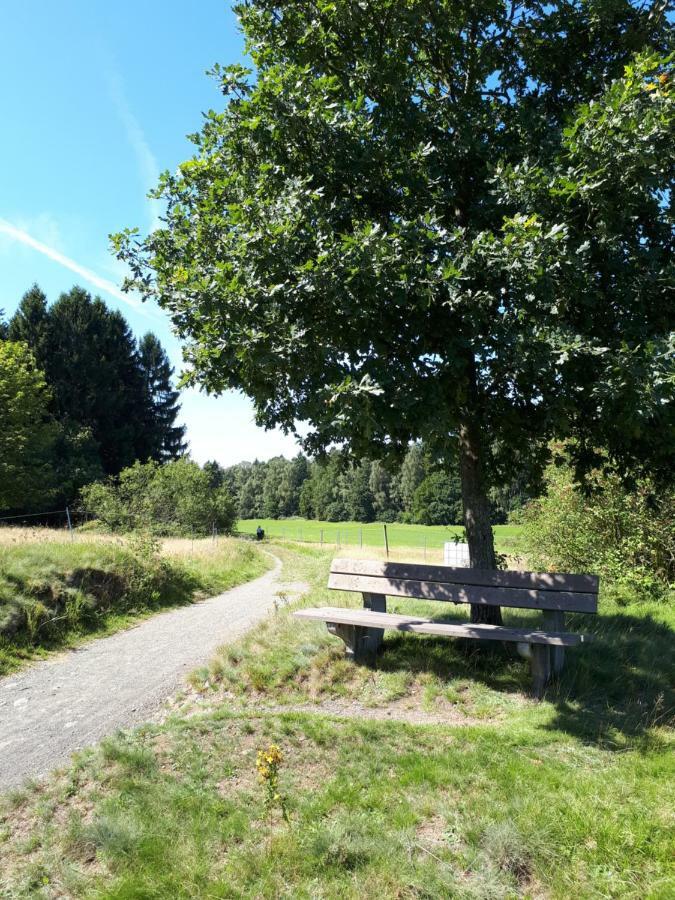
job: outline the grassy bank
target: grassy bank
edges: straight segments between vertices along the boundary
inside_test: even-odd
[[[209,669],[195,674],[194,683],[165,723],[114,737],[79,757],[69,771],[6,799],[0,826],[0,890],[13,897],[65,897],[466,898],[671,897],[675,888],[672,864],[675,761],[672,751],[673,674],[670,654],[675,615],[667,604],[622,605],[603,596],[599,618],[575,623],[596,632],[597,642],[569,655],[566,677],[539,704],[529,698],[527,666],[505,651],[414,635],[390,635],[374,669],[344,661],[341,644],[320,625],[291,619],[292,607],[280,608],[263,627],[219,655]],[[283,559],[286,578],[311,584],[302,604],[353,602],[350,596],[324,592],[330,553],[285,545],[274,549]],[[282,747],[280,791],[287,801],[289,823],[268,806],[256,773],[256,751],[273,743]]]
[[[382,523],[332,522],[295,517],[288,519],[261,519],[239,520],[236,527],[242,534],[253,534],[259,525],[264,529],[267,537],[292,541],[323,544],[333,549],[340,548],[351,551],[362,548],[384,551],[384,531]],[[444,543],[463,536],[463,526],[431,526],[390,523],[386,526],[389,548],[393,558],[402,551],[411,550],[422,553],[426,550],[430,562],[441,560]],[[498,525],[493,528],[498,552],[509,553],[518,553],[522,528],[516,525]]]
[[[74,645],[86,635],[112,632],[158,609],[188,603],[200,597],[211,595],[257,576],[269,566],[268,560],[253,544],[223,539],[216,546],[210,541],[168,541],[163,551],[142,541],[98,540],[92,541],[79,538],[75,541],[34,541],[0,544],[0,675],[13,670],[23,661],[43,656],[51,650]]]

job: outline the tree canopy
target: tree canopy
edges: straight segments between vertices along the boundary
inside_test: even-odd
[[[434,459],[421,442],[410,446],[400,466],[392,464],[384,468],[380,462],[363,459],[354,461],[345,450],[332,449],[323,458],[309,459],[300,453],[292,459],[277,456],[267,461],[241,462],[225,468],[215,461],[206,462],[203,467],[213,490],[225,486],[235,503],[238,518],[284,518],[300,515],[311,519],[358,522],[400,522],[443,525],[462,525],[463,516],[458,460]],[[524,478],[490,491],[490,519],[493,524],[503,524],[531,498]]]
[[[672,30],[662,4],[621,0],[451,3],[447,0],[342,0],[289,4],[253,0],[236,5],[255,71],[233,66],[212,70],[228,102],[223,111],[210,111],[195,141],[196,155],[162,179],[156,194],[166,202],[165,226],[141,241],[130,231],[114,239],[118,252],[133,266],[133,285],[165,307],[185,340],[192,380],[212,391],[242,388],[255,402],[259,424],[293,430],[298,419],[310,425],[303,444],[311,451],[342,442],[358,456],[385,457],[420,437],[439,454],[459,453],[464,512],[473,565],[495,566],[487,492],[524,468],[541,473],[553,436],[570,440],[578,477],[600,462],[667,472],[672,459],[672,212],[673,138]]]

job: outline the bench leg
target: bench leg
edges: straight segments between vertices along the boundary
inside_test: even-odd
[[[369,609],[374,612],[387,612],[386,599],[386,595],[380,594],[362,592],[363,607]]]
[[[548,631],[561,632],[565,632],[565,614],[561,611],[552,610],[543,612],[543,621],[544,629]],[[564,666],[565,648],[556,646],[550,646],[552,671],[554,675],[559,675]]]
[[[384,629],[337,623],[326,623],[328,631],[343,640],[345,644],[347,657],[356,661],[372,661],[383,641]]]
[[[543,695],[546,686],[551,677],[551,649],[548,645],[542,644],[531,644],[531,664],[533,684],[533,693],[536,699],[540,699]]]

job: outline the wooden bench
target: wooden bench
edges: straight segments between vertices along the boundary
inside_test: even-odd
[[[344,640],[348,657],[360,660],[371,660],[381,645],[385,629],[460,638],[515,642],[521,655],[531,659],[534,695],[540,698],[551,676],[563,670],[565,648],[591,641],[591,636],[565,631],[565,613],[597,613],[598,576],[508,571],[485,571],[476,569],[339,558],[333,560],[328,583],[329,589],[362,593],[364,609],[330,607],[301,609],[294,614],[298,617],[324,621],[329,631]],[[405,598],[539,610],[542,614],[541,629],[525,629],[483,624],[437,622],[429,619],[386,612],[386,596]]]

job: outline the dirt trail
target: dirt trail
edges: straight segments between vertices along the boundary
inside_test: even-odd
[[[217,647],[238,638],[272,609],[282,564],[276,558],[274,568],[261,577],[200,603],[161,613],[117,634],[92,641],[75,650],[34,665],[19,673],[0,679],[0,791],[20,785],[27,778],[41,776],[67,762],[71,752],[97,742],[114,731],[147,721],[160,712],[162,703],[179,689],[189,671],[207,662]],[[303,590],[301,585],[283,585],[284,591]]]

